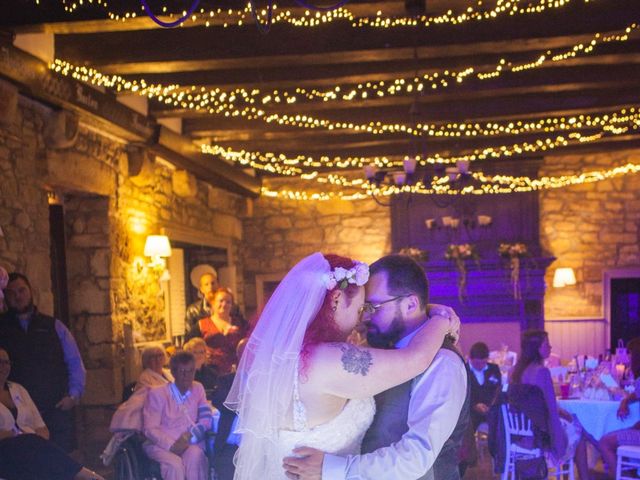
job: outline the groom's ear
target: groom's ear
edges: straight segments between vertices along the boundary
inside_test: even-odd
[[[419,310],[420,310],[420,302],[418,296],[414,294],[410,294],[406,299],[405,306],[406,304],[407,312],[410,313],[414,313]]]

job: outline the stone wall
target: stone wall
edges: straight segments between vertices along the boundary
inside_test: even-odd
[[[243,234],[241,217],[246,214],[248,203],[246,199],[198,181],[189,173],[173,169],[170,164],[146,156],[140,169],[133,164],[128,146],[118,139],[81,122],[79,135],[72,147],[60,151],[47,147],[44,133],[50,108],[20,96],[18,111],[14,118],[0,123],[0,264],[8,270],[25,272],[32,281],[35,301],[43,312],[53,314],[49,221],[49,200],[54,198],[64,206],[70,327],[79,345],[87,371],[87,387],[77,416],[80,441],[89,464],[96,466],[97,454],[105,445],[109,435],[107,428],[114,404],[120,402],[123,383],[124,324],[132,324],[138,340],[166,339],[163,299],[159,281],[161,271],[150,267],[143,251],[146,235],[167,232],[180,232],[182,242],[188,242],[191,234],[196,239],[216,237],[227,250],[229,262],[242,272],[242,264],[238,253]],[[241,283],[235,297],[243,305],[243,291]]]
[[[547,274],[547,293],[545,299],[545,318],[572,317],[602,318],[603,271],[607,269],[631,267],[640,267],[640,174],[631,174],[603,181],[553,190],[542,191],[540,195],[540,206],[541,242],[544,248],[557,259],[550,267]],[[558,175],[609,169],[631,162],[636,163],[640,152],[636,150],[594,155],[554,156],[545,159],[540,175]],[[558,289],[551,287],[554,269],[558,267],[573,267],[576,273],[577,286]]]
[[[44,143],[41,133],[44,123],[42,116],[44,110],[31,103],[28,108],[21,108],[22,113],[11,122],[0,125],[0,227],[3,231],[0,235],[0,264],[9,271],[22,271],[32,280],[36,302],[47,312],[52,310],[51,278],[49,272],[49,216],[46,190],[42,188],[41,173],[46,170],[44,151]]]
[[[353,201],[335,200],[314,202],[267,198],[262,197],[255,202],[252,216],[244,221],[244,241],[242,245],[242,255],[244,263],[244,280],[247,311],[250,312],[257,307],[256,292],[256,276],[272,275],[281,276],[303,257],[316,251],[340,254],[363,261],[370,262],[390,252],[390,209],[378,205],[372,200]]]
[[[543,250],[557,259],[548,269],[546,279],[545,318],[575,317],[602,318],[603,271],[610,268],[640,267],[640,174],[631,174],[622,177],[571,187],[540,191],[540,237]],[[254,216],[245,220],[246,240],[243,244],[243,256],[246,265],[244,281],[247,292],[247,304],[249,308],[255,305],[255,275],[278,274],[286,271],[303,256],[316,250],[341,252],[368,261],[390,251],[390,225],[389,210],[370,201],[350,202],[339,201],[323,202],[308,202],[262,198],[255,202]],[[638,150],[591,155],[552,156],[545,158],[539,176],[568,174],[606,169],[636,161]],[[557,289],[551,288],[553,273],[558,266],[569,266],[575,269],[578,283],[576,287]]]

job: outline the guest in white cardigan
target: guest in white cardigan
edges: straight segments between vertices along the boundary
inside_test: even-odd
[[[144,387],[154,387],[164,385],[173,381],[173,377],[168,369],[164,368],[167,362],[167,356],[165,350],[160,346],[151,346],[145,348],[142,352],[141,359],[143,370],[138,379],[134,390],[138,390]]]
[[[176,381],[166,385],[149,389],[143,410],[143,419],[144,433],[148,440],[144,445],[144,449],[148,456],[160,463],[163,480],[206,480],[208,465],[204,450],[204,442],[205,432],[211,429],[212,413],[211,408],[206,398],[202,384],[194,381],[195,371],[195,360],[193,354],[183,351],[175,354],[170,361],[171,372]]]
[[[127,435],[116,435],[115,439],[110,442],[103,454],[109,464],[122,442],[128,438],[133,431],[142,432],[142,411],[149,389],[169,384],[174,380],[170,372],[164,368],[167,358],[165,351],[161,346],[150,346],[143,349],[141,358],[143,369],[132,392],[118,408],[111,419],[110,431],[116,433],[123,432]]]
[[[8,353],[4,349],[0,349],[0,477],[9,480],[38,480],[42,479],[63,480],[105,480],[101,476],[87,469],[72,459],[63,451],[49,440],[49,432],[38,410],[26,389],[19,384],[7,381],[11,368],[11,364]]]

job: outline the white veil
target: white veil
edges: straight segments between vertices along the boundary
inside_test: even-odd
[[[276,444],[279,430],[292,423],[286,419],[293,397],[293,386],[297,360],[307,328],[320,309],[327,293],[326,275],[330,273],[330,265],[321,253],[315,253],[300,261],[283,279],[269,300],[246,346],[239,364],[234,383],[224,404],[239,414],[238,431],[243,438],[235,459],[236,467],[235,480],[248,480],[282,478],[281,458],[273,458],[277,454]]]

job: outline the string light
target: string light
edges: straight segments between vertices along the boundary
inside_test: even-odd
[[[463,155],[444,157],[437,153],[427,157],[417,156],[416,160],[419,165],[436,164],[454,164],[460,160],[473,161],[509,157],[524,153],[532,153],[579,144],[595,142],[606,135],[615,136],[625,134],[640,127],[640,114],[635,107],[597,116],[580,115],[566,119],[564,117],[548,119],[543,122],[533,122],[534,125],[542,123],[555,125],[558,130],[573,128],[577,129],[586,128],[592,129],[600,128],[599,132],[586,135],[576,131],[570,132],[566,135],[559,135],[539,139],[533,142],[516,143],[482,148]],[[235,151],[230,148],[217,145],[202,144],[200,150],[204,153],[219,156],[231,162],[285,176],[298,176],[321,181],[317,171],[308,171],[314,168],[341,169],[354,169],[373,164],[380,168],[388,168],[401,167],[406,156],[346,157],[322,155],[316,158],[310,156],[300,155],[289,157],[282,153],[278,154],[270,152]],[[522,129],[522,132],[532,133],[534,129]]]
[[[469,123],[463,124],[450,123],[439,127],[433,124],[408,125],[399,123],[387,124],[377,121],[361,124],[350,122],[337,122],[308,115],[276,113],[270,113],[254,104],[294,104],[299,97],[286,91],[275,90],[263,95],[259,89],[236,89],[227,92],[217,88],[206,91],[205,87],[172,85],[150,84],[143,80],[127,80],[117,75],[106,75],[94,69],[75,65],[57,58],[49,66],[53,71],[95,85],[114,89],[118,92],[126,91],[157,100],[172,107],[205,112],[226,117],[238,117],[306,129],[349,130],[376,135],[391,134],[408,134],[413,136],[452,137],[489,136],[521,133],[518,126],[492,129]],[[638,30],[638,24],[634,23],[620,32],[607,35],[596,33],[590,42],[576,44],[567,50],[554,54],[550,50],[536,56],[536,61],[517,65],[504,59],[500,60],[492,74],[477,73],[477,79],[484,80],[499,75],[506,71],[521,72],[541,67],[547,61],[560,62],[582,55],[592,54],[598,43],[619,42],[629,41],[631,32]],[[295,88],[296,93],[304,95],[309,100],[313,99],[350,101],[356,98],[383,97],[387,95],[411,94],[414,87],[420,90],[424,89],[423,77],[395,79],[387,89],[384,82],[359,84],[344,95],[337,95],[344,87],[338,86],[324,92]],[[431,79],[451,77],[460,82],[473,72],[473,67],[467,67],[459,72],[446,71],[429,75]],[[540,125],[546,132],[555,131],[553,125]],[[249,106],[235,107],[239,102]],[[521,127],[527,129],[532,127],[528,124]],[[449,82],[443,81],[445,87]]]
[[[362,187],[363,191],[349,193],[342,191],[314,192],[286,189],[274,190],[266,186],[262,187],[262,195],[266,197],[290,200],[309,201],[323,201],[335,199],[350,201],[361,200],[375,196],[390,196],[405,193],[428,195],[471,195],[502,194],[526,192],[567,187],[602,181],[621,176],[640,172],[640,164],[628,163],[627,164],[606,170],[598,170],[572,175],[565,175],[553,177],[547,176],[536,179],[524,176],[517,177],[502,175],[488,176],[481,173],[473,173],[474,178],[480,182],[480,186],[468,186],[461,190],[452,189],[446,177],[439,177],[434,179],[429,187],[420,182],[414,185],[394,186],[382,185],[378,187],[367,182]]]
[[[305,27],[312,28],[338,21],[348,22],[353,28],[396,28],[419,27],[426,28],[442,25],[461,25],[471,22],[493,21],[500,18],[540,14],[550,10],[560,9],[570,4],[573,0],[539,0],[535,3],[530,0],[497,0],[493,7],[487,8],[484,1],[480,0],[455,13],[452,9],[438,15],[424,15],[417,17],[391,16],[384,14],[381,9],[372,16],[358,16],[348,6],[327,12],[315,12],[286,9],[281,10],[274,3],[272,23],[286,23],[296,27]],[[236,25],[241,26],[249,23],[253,20],[250,3],[242,9],[226,9],[220,8],[207,10],[201,7],[187,19],[193,24],[206,26],[221,25],[225,28]],[[138,17],[138,12],[134,11],[119,13],[110,10],[107,0],[61,0],[65,12],[72,13],[82,6],[88,5],[101,7],[106,10],[109,20],[124,22]],[[175,16],[185,16],[186,12],[169,12],[166,5],[161,8],[162,14],[171,18]],[[258,12],[258,18],[265,18],[268,13],[265,8]],[[583,3],[594,3],[596,0],[583,0]]]

